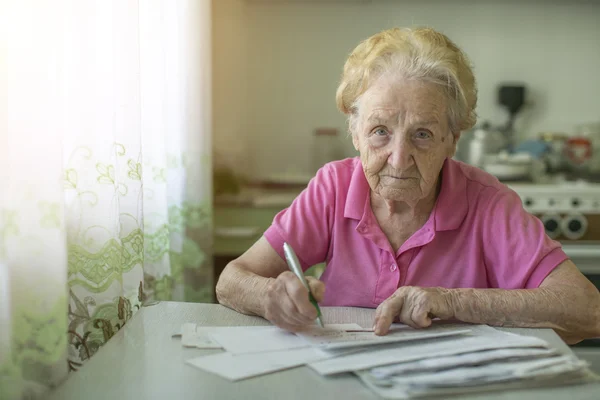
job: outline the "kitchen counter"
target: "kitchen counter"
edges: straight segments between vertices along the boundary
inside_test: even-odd
[[[294,188],[272,189],[246,187],[236,194],[221,195],[215,198],[214,209],[214,239],[215,247],[214,251],[216,255],[240,255],[256,241],[271,224],[275,215],[292,204],[294,200],[301,192],[303,188]]]
[[[237,194],[225,194],[216,196],[214,204],[215,208],[222,207],[253,207],[262,208],[277,207],[282,209],[289,206],[293,201],[301,192],[304,188],[286,188],[276,189],[254,188],[245,187]]]

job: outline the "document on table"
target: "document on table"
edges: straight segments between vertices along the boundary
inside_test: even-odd
[[[569,363],[573,363],[572,366],[579,366],[583,362],[567,355],[568,356],[555,356],[541,359],[525,360],[521,360],[507,363],[503,362],[495,362],[483,365],[458,367],[440,371],[420,373],[407,373],[400,376],[395,376],[390,379],[396,384],[415,386],[438,387],[445,387],[469,385],[474,385],[492,382],[498,382],[533,376],[537,373],[553,373],[554,366],[565,366]]]
[[[249,353],[236,355],[227,352],[199,357],[193,359],[187,360],[188,364],[208,372],[213,373],[227,379],[235,381],[296,367],[310,363],[328,357],[320,351],[309,347],[295,349],[257,353]]]
[[[372,368],[371,372],[375,377],[383,379],[403,374],[440,371],[451,368],[479,365],[486,363],[501,361],[519,361],[525,359],[529,360],[544,357],[554,356],[558,354],[557,349],[543,348],[506,348],[502,349],[496,349],[479,351],[461,354],[422,359],[409,362],[405,362],[379,367]]]
[[[334,350],[401,342],[427,339],[458,335],[470,333],[471,329],[463,325],[451,324],[446,324],[434,325],[425,329],[415,329],[402,324],[393,324],[388,334],[384,336],[378,336],[371,330],[359,330],[352,332],[327,327],[323,328],[314,327],[309,330],[298,333],[298,335],[305,339],[307,343],[325,350]]]
[[[182,326],[182,345],[185,347],[196,347],[202,349],[219,349],[224,348],[223,344],[219,341],[220,336],[236,337],[238,342],[243,342],[245,337],[260,337],[268,334],[275,330],[280,330],[272,325],[266,326],[203,326],[192,323],[187,323]],[[253,347],[250,343],[246,343],[245,347]]]
[[[207,328],[200,327],[193,323],[187,323],[182,326],[182,337],[181,342],[184,347],[196,347],[202,349],[219,349],[223,347],[220,344],[211,338],[209,334],[210,330],[213,327]]]
[[[475,335],[462,335],[451,338],[444,337],[431,339],[424,343],[419,342],[407,344],[397,343],[389,346],[385,345],[367,352],[362,352],[310,363],[309,366],[321,375],[327,375],[360,370],[403,362],[413,361],[421,359],[462,354],[470,352],[502,348],[528,348],[532,347],[543,348],[549,348],[549,344],[540,338],[524,336],[499,331],[493,328],[485,326],[477,326],[472,328]]]
[[[598,380],[581,360],[573,360],[571,355],[562,357],[556,357],[547,365],[525,362],[528,366],[524,368],[515,368],[521,371],[520,375],[509,372],[491,379],[469,380],[463,376],[458,383],[453,384],[446,380],[448,376],[441,376],[437,373],[429,374],[431,379],[426,377],[421,381],[403,382],[392,379],[378,379],[369,370],[358,371],[354,373],[372,390],[384,399],[406,399],[436,396],[453,396],[478,392],[501,391],[539,387],[548,387],[575,383],[594,382]],[[529,374],[522,374],[523,369],[529,369]],[[428,380],[433,382],[432,386],[424,383]],[[477,370],[480,368],[475,366],[472,370]]]
[[[274,326],[268,326],[261,329],[252,329],[256,327],[237,327],[221,328],[208,331],[211,338],[222,346],[227,351],[235,355],[250,353],[257,353],[275,351],[287,350],[310,347],[311,343],[308,342],[301,337],[293,333]],[[330,324],[323,328],[315,327],[314,332],[320,332],[335,333],[341,335],[348,330],[358,330],[363,328],[356,324]]]

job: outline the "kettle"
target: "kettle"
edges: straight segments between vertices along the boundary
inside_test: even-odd
[[[564,155],[571,172],[581,177],[597,179],[600,174],[600,123],[590,123],[577,126],[575,131],[575,135],[567,139],[564,148]]]
[[[498,130],[492,129],[490,123],[486,121],[480,126],[463,133],[458,141],[457,150],[454,158],[458,160],[480,168],[484,167],[485,160],[486,156],[497,154],[506,148],[508,143],[503,133]]]

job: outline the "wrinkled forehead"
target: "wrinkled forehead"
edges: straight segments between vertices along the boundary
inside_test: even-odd
[[[359,112],[363,120],[398,118],[409,118],[444,119],[447,115],[447,101],[444,91],[436,84],[414,80],[401,80],[379,79],[364,93],[360,101]]]

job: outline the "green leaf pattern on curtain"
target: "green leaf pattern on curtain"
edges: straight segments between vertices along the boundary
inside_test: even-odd
[[[0,126],[5,127],[0,136],[0,250],[0,399],[38,399],[97,353],[145,305],[157,300],[212,301],[212,234],[210,115],[210,75],[205,67],[210,64],[210,0],[178,3],[165,0],[149,2],[124,2],[120,0],[36,2],[13,0],[0,3],[0,20],[7,19],[11,24],[0,23],[0,32],[9,41],[0,58]]]
[[[78,148],[70,158],[71,162],[65,171],[64,180],[67,195],[72,192],[71,214],[78,230],[69,231],[68,249],[69,321],[69,367],[75,370],[123,327],[146,300],[177,300],[201,302],[212,302],[212,272],[209,252],[212,241],[211,226],[211,204],[209,200],[199,203],[182,202],[165,207],[164,211],[144,209],[134,216],[135,209],[121,205],[119,211],[120,233],[100,243],[98,238],[111,231],[111,227],[78,225],[99,207],[108,208],[114,199],[138,196],[134,203],[135,208],[146,199],[152,199],[159,194],[165,195],[167,204],[174,201],[168,199],[168,175],[171,170],[181,175],[184,156],[168,155],[168,167],[146,166],[130,157],[124,144],[114,143],[115,159],[126,158],[126,169],[117,162],[111,163],[95,160],[94,153],[89,147]],[[77,177],[94,174],[96,180],[85,186]],[[107,186],[114,194],[106,197]],[[150,187],[145,192],[142,187],[147,182]],[[119,295],[112,295],[116,284]],[[148,178],[145,173],[146,169],[153,171]],[[172,246],[172,242],[178,242],[181,246]],[[147,216],[149,223],[141,223]],[[120,176],[118,170],[123,170],[124,175]],[[165,223],[154,224],[154,220]],[[107,199],[106,205],[100,199]]]

